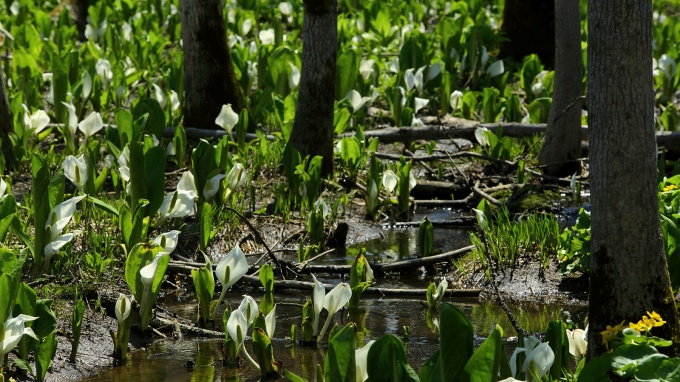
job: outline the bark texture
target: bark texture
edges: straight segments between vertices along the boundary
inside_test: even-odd
[[[88,14],[89,0],[76,0],[73,4],[73,9],[72,13],[79,35],[80,41],[86,41],[85,32],[86,27],[87,23]]]
[[[238,113],[246,107],[242,90],[236,79],[222,16],[223,12],[221,0],[180,0],[180,19],[182,26],[182,35],[184,55],[184,87],[185,91],[184,108],[184,125],[189,126],[215,129],[220,128],[214,122],[224,104],[231,104],[234,110]],[[255,126],[251,124],[250,128]]]
[[[654,133],[654,94],[652,72],[652,3],[645,0],[602,0],[589,2],[588,89],[590,140],[590,178],[592,213],[592,229],[589,313],[588,355],[591,357],[605,352],[601,334],[607,325],[615,325],[621,322],[636,322],[648,311],[656,311],[667,321],[665,325],[654,330],[654,334],[673,341],[673,348],[664,348],[677,355],[679,335],[678,313],[672,293],[662,239],[658,206],[656,156]]]
[[[8,98],[5,87],[5,81],[2,75],[2,71],[0,71],[0,134],[2,154],[4,156],[5,164],[8,168],[13,168],[16,162],[13,150],[12,149],[12,144],[9,138],[9,133],[13,131],[13,118],[9,106]]]
[[[566,176],[580,170],[580,162],[574,160],[581,156],[581,117],[582,73],[583,67],[581,49],[580,0],[555,0],[555,63],[554,92],[548,125],[543,144],[539,157],[540,162],[545,166],[545,172],[550,175],[559,176]]]
[[[499,58],[511,57],[520,62],[524,56],[531,54],[537,54],[546,68],[553,68],[555,56],[555,36],[554,5],[553,1],[539,0],[506,0],[503,11],[501,29],[503,36],[509,40],[504,42],[500,46]]]
[[[324,176],[333,173],[333,118],[336,66],[337,44],[337,0],[304,0],[304,7],[302,67],[299,87],[298,102],[293,127],[290,138],[290,143],[304,155],[314,156],[319,155],[323,157],[323,165],[322,172]]]

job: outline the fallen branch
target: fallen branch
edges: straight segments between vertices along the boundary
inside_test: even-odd
[[[284,269],[280,261],[272,251],[266,242],[262,237],[257,229],[250,222],[250,221],[234,209],[226,205],[222,207],[238,216],[241,221],[242,221],[249,227],[256,239],[258,241],[264,246],[267,252],[268,256],[274,263],[279,272],[280,276],[285,279],[284,273],[286,269]]]
[[[479,188],[479,183],[477,183],[472,187],[474,191],[485,199],[492,204],[497,206],[501,206],[502,204],[501,202],[496,199]]]
[[[451,219],[440,221],[432,221],[433,226],[438,227],[466,227],[474,225],[476,222],[476,218],[462,217],[461,218]],[[405,222],[385,223],[380,225],[384,228],[414,228],[419,227],[420,223],[418,220],[413,222]]]
[[[399,289],[385,288],[369,287],[362,294],[389,296],[425,296],[428,289]],[[295,280],[284,280],[275,282],[274,288],[279,290],[284,289],[299,290],[311,293],[315,283]],[[452,297],[478,297],[481,292],[481,289],[447,289],[446,293]],[[251,276],[244,276],[241,280],[249,282],[253,285],[260,286],[260,282],[258,278]],[[332,290],[336,285],[331,284],[323,284],[326,290]]]
[[[421,267],[449,261],[454,258],[458,258],[470,252],[475,246],[467,246],[456,250],[437,255],[382,264],[370,264],[370,265],[375,274],[381,274],[415,269]],[[307,265],[299,267],[301,273],[332,273],[349,274],[351,269],[349,265]],[[182,274],[190,274],[192,270],[205,266],[205,264],[197,263],[178,262],[173,260],[168,264],[168,272]],[[290,289],[297,289],[311,287],[313,283],[294,280],[275,280],[275,288]],[[258,277],[252,276],[244,276],[241,280],[246,281],[258,287],[262,285]],[[373,288],[382,290],[384,288]],[[326,287],[332,288],[332,285]],[[254,267],[251,271],[256,270]]]

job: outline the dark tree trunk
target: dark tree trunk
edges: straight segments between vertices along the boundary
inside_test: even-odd
[[[543,144],[539,157],[540,162],[545,166],[545,173],[556,176],[566,176],[580,170],[580,163],[574,159],[581,157],[581,121],[582,69],[580,7],[579,0],[555,0],[555,63],[554,92],[548,125]]]
[[[304,0],[304,7],[302,66],[297,108],[290,140],[294,147],[304,155],[314,156],[319,155],[323,157],[323,175],[333,173],[333,130],[337,43],[337,0]]]
[[[589,311],[588,355],[591,357],[605,352],[601,332],[609,325],[639,321],[646,312],[656,311],[668,323],[654,330],[654,334],[673,341],[671,352],[677,354],[680,337],[678,314],[672,293],[661,234],[657,188],[657,166],[654,133],[654,93],[652,73],[652,3],[646,0],[601,0],[589,2],[588,89],[590,139],[590,177],[592,212],[592,230]]]
[[[183,122],[185,126],[207,128],[220,128],[214,123],[224,104],[231,104],[235,112],[240,113],[246,106],[242,90],[236,79],[222,16],[223,12],[221,0],[180,0],[180,19],[182,26],[182,35],[184,55],[184,118]],[[254,124],[250,124],[251,131]]]
[[[14,168],[16,160],[12,148],[12,144],[9,138],[9,133],[13,131],[13,118],[9,106],[7,95],[5,88],[5,81],[0,70],[0,134],[2,154],[7,168]]]
[[[85,32],[86,27],[87,23],[88,14],[89,0],[76,0],[73,5],[73,10],[72,15],[75,21],[79,36],[80,41],[86,41]]]
[[[527,54],[537,54],[546,68],[553,68],[555,56],[555,38],[554,5],[553,1],[539,0],[506,0],[503,11],[501,29],[503,36],[509,40],[504,42],[500,46],[499,58],[511,57],[518,61],[522,60]]]

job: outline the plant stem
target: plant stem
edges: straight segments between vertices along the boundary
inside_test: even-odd
[[[260,367],[255,361],[249,354],[246,349],[245,344],[241,344],[241,349],[243,353],[248,360],[250,362],[251,362],[254,367],[259,371],[260,369]]]
[[[333,316],[329,314],[320,333],[317,338],[317,346],[320,346],[321,341],[324,336],[327,329],[330,324],[332,317]]]

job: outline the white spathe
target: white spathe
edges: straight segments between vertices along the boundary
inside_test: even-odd
[[[244,295],[244,297],[238,309],[242,312],[246,320],[248,328],[252,325],[259,312],[259,308],[257,303],[252,297],[248,295]]]
[[[130,299],[124,294],[120,293],[115,306],[115,314],[117,319],[119,323],[121,323],[126,320],[129,316],[132,310],[132,304]]]
[[[4,356],[12,350],[20,341],[23,335],[27,335],[37,340],[37,337],[31,328],[24,326],[26,322],[37,320],[39,318],[21,314],[16,317],[10,316],[0,327],[0,329],[4,329],[4,333],[0,336],[0,359],[4,360]]]
[[[398,179],[396,175],[394,172],[390,170],[386,170],[383,174],[382,181],[383,185],[385,188],[388,194],[391,194],[395,189],[398,183]]]
[[[455,113],[460,107],[462,100],[463,94],[461,91],[457,90],[451,93],[450,98],[450,105],[452,109],[451,114]]]
[[[248,270],[248,263],[245,255],[238,245],[219,261],[215,269],[215,275],[222,285],[222,291],[219,299],[217,305],[218,308],[225,296],[228,289],[242,277],[245,275]]]
[[[355,350],[355,360],[356,368],[355,366],[356,376],[356,382],[362,382],[368,380],[367,365],[367,361],[368,353],[371,347],[375,342],[375,340],[372,340],[367,343],[361,348]]]
[[[87,162],[84,154],[82,154],[78,157],[71,155],[67,156],[62,164],[62,167],[64,171],[64,175],[77,187],[80,192],[84,192],[84,189],[88,179]]]
[[[218,192],[221,180],[227,176],[223,174],[217,174],[209,179],[206,183],[203,190],[203,195],[206,200],[209,200],[215,196]]]
[[[215,123],[227,132],[229,137],[231,137],[232,131],[234,126],[238,123],[239,119],[239,115],[234,111],[231,104],[223,105],[219,114],[215,119]]]
[[[317,336],[318,332],[318,327],[320,315],[321,311],[322,311],[326,293],[325,288],[316,278],[314,274],[312,275],[314,282],[314,287],[313,291],[312,300],[314,310],[313,331],[313,335]]]
[[[102,118],[100,113],[96,112],[92,112],[82,121],[78,125],[78,127],[85,136],[85,141],[92,135],[100,131],[103,127],[103,123]]]
[[[229,189],[233,191],[244,185],[247,179],[247,174],[244,167],[241,163],[235,163],[231,169],[227,176],[227,181]]]
[[[162,247],[165,252],[172,253],[175,249],[177,247],[179,234],[182,233],[176,229],[171,231],[167,232],[161,234],[155,238],[154,238],[152,242]]]

